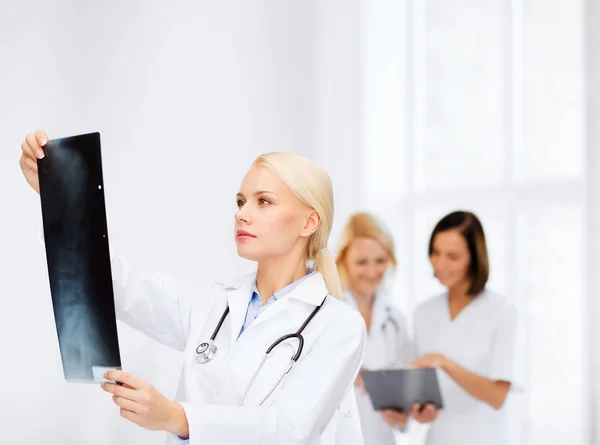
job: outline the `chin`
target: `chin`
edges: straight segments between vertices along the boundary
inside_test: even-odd
[[[237,252],[238,256],[244,259],[251,261],[257,262],[261,260],[264,256],[257,252],[256,249],[249,248],[249,246],[241,245],[237,244]]]
[[[449,289],[454,287],[459,283],[452,280],[439,280],[440,284]]]
[[[377,289],[377,287],[369,286],[365,286],[360,288],[359,292],[364,295],[373,295],[376,293]]]

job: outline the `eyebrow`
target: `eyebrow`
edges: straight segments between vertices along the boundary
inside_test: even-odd
[[[277,194],[273,192],[267,191],[258,191],[254,193],[254,196],[257,196],[263,194],[269,194],[274,195],[276,196]],[[241,192],[237,193],[236,197],[244,197],[246,196],[242,193]]]

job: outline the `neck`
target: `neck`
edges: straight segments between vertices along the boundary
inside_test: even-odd
[[[276,292],[303,277],[307,275],[306,266],[306,258],[302,255],[297,254],[295,255],[288,255],[284,257],[274,257],[259,262],[256,277],[258,290],[262,299],[264,305],[266,305],[270,297]]]
[[[349,289],[349,290],[353,298],[361,313],[367,310],[371,310],[373,306],[375,297],[375,293],[371,293],[359,292],[352,288]]]
[[[466,280],[448,289],[449,302],[456,304],[465,303],[465,304],[472,300],[472,296],[468,294],[468,292],[470,285],[470,281]]]

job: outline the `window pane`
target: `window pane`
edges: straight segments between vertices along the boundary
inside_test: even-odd
[[[518,179],[578,178],[582,176],[584,157],[584,109],[583,86],[584,73],[583,69],[584,29],[583,0],[528,0],[524,2],[523,90],[523,146],[521,155],[515,156]]]
[[[363,188],[369,196],[384,193],[395,193],[397,198],[405,192],[408,179],[405,173],[408,169],[406,158],[407,128],[409,124],[406,114],[407,100],[407,47],[406,40],[407,32],[405,3],[394,0],[379,0],[375,2],[363,2],[362,19],[363,46],[362,83],[363,128],[362,132],[364,172],[363,177]]]
[[[528,400],[528,445],[546,445],[550,443],[562,443],[585,444],[587,438],[585,421],[588,411],[585,393],[586,382],[585,375],[586,354],[584,278],[583,273],[583,216],[579,207],[556,206],[530,210],[520,215],[518,230],[518,255],[522,260],[519,270],[519,300],[528,304],[527,311],[527,344],[529,360],[526,376],[526,396]],[[557,408],[561,406],[569,408],[560,410],[560,420],[557,422]]]
[[[417,18],[415,40],[415,54],[417,66],[414,76],[415,85],[417,122],[415,148],[416,185],[418,189],[459,186],[472,186],[496,184],[502,181],[505,173],[505,104],[506,81],[504,60],[506,32],[506,1],[459,0],[450,2],[443,0],[428,0],[423,11],[417,11]]]

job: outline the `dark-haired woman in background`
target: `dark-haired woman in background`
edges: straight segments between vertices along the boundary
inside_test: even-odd
[[[427,437],[426,445],[498,445],[508,443],[504,403],[511,387],[516,326],[516,311],[505,299],[485,289],[490,271],[485,237],[482,225],[474,214],[460,211],[449,214],[437,224],[430,238],[429,255],[435,276],[448,291],[420,305],[416,310],[414,318],[416,352],[419,359],[414,362],[417,366],[440,368],[438,375],[445,407],[437,413],[430,405],[427,409],[432,424]]]

